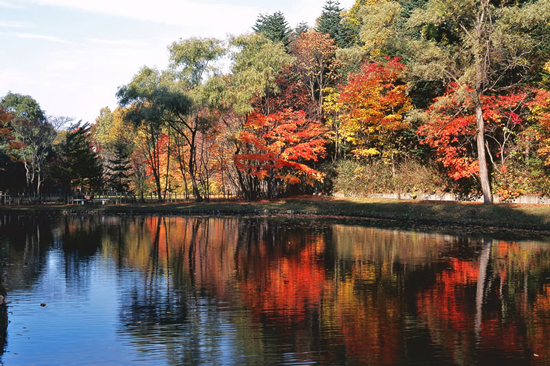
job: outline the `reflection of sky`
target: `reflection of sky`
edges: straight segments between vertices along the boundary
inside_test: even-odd
[[[235,331],[227,316],[215,311],[216,305],[207,300],[198,300],[193,310],[195,325],[180,325],[171,338],[175,345],[166,345],[164,339],[153,334],[143,334],[143,338],[134,338],[126,326],[120,323],[121,293],[143,282],[142,274],[128,269],[117,269],[113,261],[98,254],[80,262],[76,258],[66,259],[62,250],[52,250],[47,254],[46,263],[36,283],[28,290],[13,290],[9,295],[9,318],[7,350],[1,360],[7,365],[45,365],[132,364],[137,361],[141,364],[157,365],[166,363],[171,346],[178,348],[178,343],[190,345],[194,340],[198,342],[193,359],[203,364],[230,365],[236,360]],[[159,335],[163,332],[162,325],[153,330]],[[216,342],[215,349],[211,348],[212,335]],[[139,323],[129,327],[140,327]]]
[[[73,363],[86,364],[100,363],[115,360],[119,363],[130,363],[136,356],[132,349],[118,339],[116,333],[118,315],[117,310],[117,290],[115,273],[117,267],[98,256],[94,256],[85,263],[79,263],[86,269],[76,278],[64,274],[68,265],[62,251],[55,250],[48,253],[46,266],[30,292],[17,290],[9,294],[9,318],[11,322],[8,327],[8,348],[2,359],[7,364],[44,365],[64,365]],[[47,307],[41,307],[40,303],[46,303]]]

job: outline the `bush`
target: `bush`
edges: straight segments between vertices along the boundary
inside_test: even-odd
[[[434,193],[453,190],[452,183],[439,174],[435,167],[423,165],[414,160],[409,160],[399,164],[394,167],[381,161],[373,161],[366,163],[355,160],[345,160],[335,163],[335,167],[336,175],[333,179],[334,188],[333,193],[339,192],[349,196],[364,196],[376,193]]]

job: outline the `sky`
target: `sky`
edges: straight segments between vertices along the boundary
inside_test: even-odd
[[[228,35],[238,35],[250,32],[259,14],[270,14],[281,10],[291,27],[305,21],[311,27],[315,25],[315,20],[321,13],[326,0],[280,0],[274,1],[246,0],[61,0],[0,0],[0,98],[10,92],[29,95],[35,99],[48,116],[62,116],[93,123],[103,107],[115,109],[117,105],[116,92],[120,86],[127,84],[143,65],[165,69],[168,64],[168,47],[172,42],[192,37],[214,37],[226,39]],[[353,5],[354,0],[340,0],[340,7],[347,9]]]

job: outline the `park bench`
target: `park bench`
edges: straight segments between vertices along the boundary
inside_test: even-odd
[[[79,198],[74,198],[73,201],[73,203],[84,205],[86,203],[102,202],[100,203],[103,205],[105,205],[109,200],[109,198],[95,198],[91,199]]]

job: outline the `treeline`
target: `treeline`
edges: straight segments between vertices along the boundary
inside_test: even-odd
[[[215,195],[237,195],[249,200],[278,197],[291,193],[356,194],[390,191],[428,192],[447,191],[482,196],[488,204],[495,193],[505,200],[523,194],[550,194],[550,186],[547,175],[550,164],[550,0],[526,1],[357,0],[351,10],[342,9],[337,1],[328,0],[313,29],[302,23],[291,29],[282,13],[260,14],[250,33],[223,40],[208,38],[184,38],[169,45],[169,67],[165,71],[144,66],[117,94],[120,106],[112,111],[104,107],[94,125],[73,125],[68,131],[56,131],[57,118],[46,118],[33,98],[10,93],[2,99],[0,119],[0,190],[22,190],[38,196],[42,190],[101,192],[107,190],[145,195],[154,192],[160,201],[169,192],[184,193],[199,201]]]

